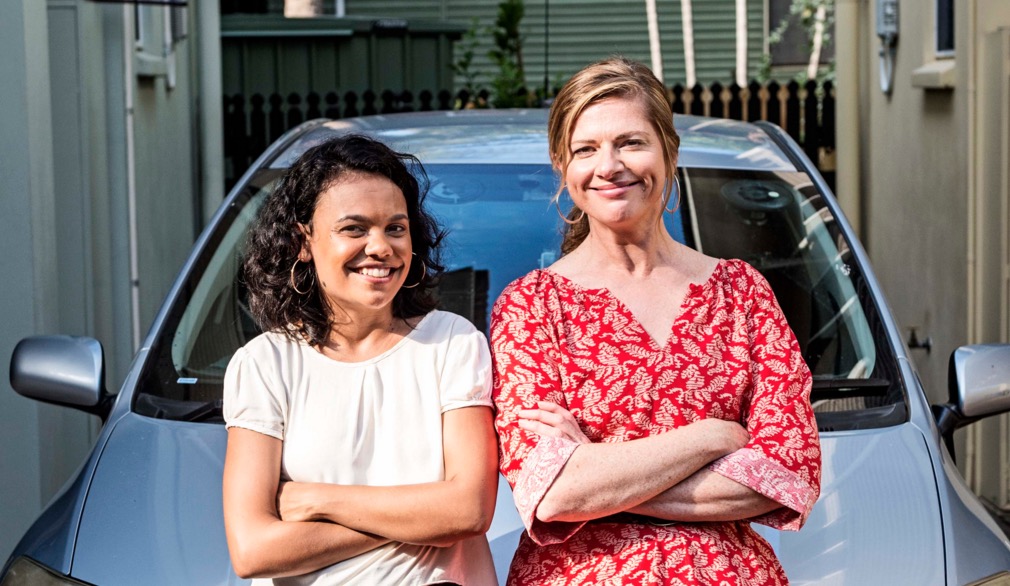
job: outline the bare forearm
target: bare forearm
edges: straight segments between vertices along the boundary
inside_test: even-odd
[[[276,520],[260,524],[245,536],[233,536],[229,544],[233,566],[237,574],[243,578],[264,577],[284,577],[309,573],[348,559],[389,543],[389,539],[366,534],[337,524],[322,522],[289,522]]]
[[[543,521],[580,521],[593,519],[627,510],[652,498],[687,478],[712,461],[739,448],[748,439],[738,425],[718,420],[706,420],[657,435],[621,443],[581,444],[574,452],[538,506],[536,516]]]
[[[694,522],[731,521],[746,519],[767,513],[781,507],[781,504],[737,482],[710,470],[703,469],[652,498],[627,510],[631,512],[673,521]]]
[[[281,491],[299,491],[296,501],[301,503],[299,511],[290,513],[308,519],[329,521],[364,532],[383,536],[394,541],[423,545],[445,546],[486,531],[493,515],[494,487],[469,487],[447,481],[422,484],[384,487],[289,483]]]

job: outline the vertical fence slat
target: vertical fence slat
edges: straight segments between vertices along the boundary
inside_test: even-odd
[[[363,106],[362,109],[362,115],[374,115],[379,113],[375,103],[378,96],[371,90],[366,90],[362,95]]]
[[[721,83],[715,82],[710,87],[710,93],[711,97],[709,111],[709,115],[716,118],[725,118],[726,114],[722,97],[723,87]]]
[[[729,87],[729,94],[728,117],[734,120],[744,120],[744,104],[742,98],[742,88],[734,81]]]
[[[283,99],[278,93],[273,93],[269,98],[270,110],[268,116],[269,121],[270,141],[272,142],[276,140],[284,133],[285,129],[283,107]]]
[[[821,127],[819,123],[819,112],[817,94],[818,86],[816,80],[809,80],[804,85],[805,94],[803,98],[803,138],[802,142],[803,148],[808,157],[813,161],[817,162],[821,136]]]
[[[786,109],[785,118],[783,127],[789,135],[793,137],[799,143],[802,138],[800,132],[801,111],[800,108],[801,103],[799,97],[800,87],[797,81],[793,80],[786,86],[787,96],[785,103]]]
[[[357,93],[353,91],[350,91],[345,94],[344,100],[345,106],[344,118],[356,117],[360,114],[357,108],[357,104],[358,98]]]
[[[676,114],[683,114],[686,112],[684,100],[684,87],[680,84],[673,85],[672,92],[673,96],[672,111]]]
[[[399,98],[400,103],[399,110],[401,112],[412,112],[416,109],[413,104],[413,94],[409,90],[405,90],[400,93]]]
[[[336,92],[332,91],[325,94],[326,109],[324,113],[325,117],[332,119],[341,119],[339,105],[339,96]]]
[[[266,100],[262,95],[257,93],[252,96],[250,100],[251,108],[249,123],[250,134],[249,139],[249,147],[251,152],[257,155],[265,150],[268,145],[267,140],[267,116],[264,107]]]
[[[287,129],[291,129],[297,126],[303,122],[304,118],[301,108],[302,97],[293,92],[289,94],[287,101],[288,102],[287,117]]]
[[[319,107],[320,105],[320,97],[318,93],[314,92],[310,92],[306,97],[306,102],[307,106],[305,116],[306,120],[311,120],[322,117],[322,113]]]

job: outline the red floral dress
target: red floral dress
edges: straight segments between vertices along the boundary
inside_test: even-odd
[[[496,426],[500,439],[500,469],[512,486],[517,508],[526,527],[511,567],[509,584],[727,584],[767,585],[788,583],[771,547],[748,524],[754,521],[780,529],[799,530],[819,494],[820,452],[816,425],[809,400],[811,377],[797,343],[765,279],[745,262],[722,260],[704,285],[692,284],[665,347],[660,348],[628,310],[605,289],[586,289],[551,271],[537,270],[509,285],[494,306],[491,333],[495,373]],[[739,421],[751,433],[749,445],[710,464],[709,468],[782,504],[782,508],[749,521],[670,524],[590,522],[543,522],[534,518],[537,506],[578,444],[565,439],[543,438],[518,428],[515,411],[534,407],[542,399],[568,408],[592,442],[629,441],[710,417]]]

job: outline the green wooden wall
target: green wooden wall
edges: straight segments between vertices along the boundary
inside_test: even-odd
[[[548,75],[552,84],[562,81],[587,63],[618,53],[649,64],[650,60],[645,4],[644,0],[549,0],[549,46]],[[693,19],[695,34],[696,75],[699,83],[732,82],[736,56],[735,0],[696,0],[693,4]],[[481,28],[494,24],[498,0],[346,0],[347,14],[354,16],[381,16],[411,19],[443,19],[469,26],[476,17]],[[679,0],[657,0],[665,80],[668,86],[685,81],[681,23],[681,4]],[[525,34],[524,57],[528,84],[532,87],[543,86],[545,39],[544,27],[545,0],[527,0],[523,29]],[[749,77],[755,73],[762,57],[765,26],[764,0],[748,0],[748,59]],[[482,34],[475,61],[479,84],[485,86],[495,67],[487,56],[492,42],[490,35]]]

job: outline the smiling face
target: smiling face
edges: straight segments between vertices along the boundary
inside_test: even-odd
[[[389,180],[379,175],[352,173],[331,184],[319,194],[310,225],[304,228],[306,239],[298,259],[314,264],[318,284],[334,315],[387,312],[392,315],[391,303],[404,282],[410,267],[412,250],[406,201],[401,190]]]
[[[640,99],[610,98],[595,103],[585,108],[572,129],[570,145],[571,160],[563,173],[567,189],[576,205],[586,212],[591,224],[601,225],[616,231],[636,230],[657,222],[662,212],[663,192],[666,181],[665,159],[661,140],[647,116],[645,108]]]

